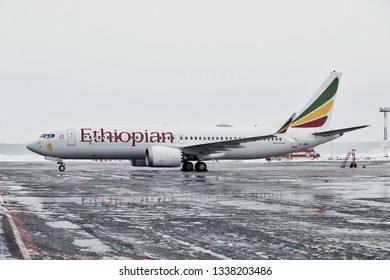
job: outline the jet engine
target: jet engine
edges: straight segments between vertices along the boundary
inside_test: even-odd
[[[146,151],[145,158],[147,166],[152,167],[178,167],[181,165],[182,161],[182,152],[178,149],[169,147],[159,146],[154,146],[150,148],[147,148]]]
[[[146,160],[144,159],[132,159],[131,161],[131,165],[134,166],[147,166],[146,164]]]

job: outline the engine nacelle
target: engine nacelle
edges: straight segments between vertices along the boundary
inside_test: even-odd
[[[131,165],[134,166],[147,166],[146,164],[146,160],[144,159],[132,159],[131,161]]]
[[[146,161],[147,166],[152,167],[178,167],[181,165],[182,161],[182,152],[179,150],[175,148],[160,146],[153,146],[153,147],[146,149],[145,159]]]

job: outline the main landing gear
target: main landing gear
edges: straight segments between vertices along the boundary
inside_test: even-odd
[[[188,161],[184,161],[182,165],[182,171],[185,172],[190,172],[194,170],[194,166],[192,162]],[[199,161],[195,164],[195,171],[200,172],[204,172],[208,171],[207,169],[207,165],[203,162]]]

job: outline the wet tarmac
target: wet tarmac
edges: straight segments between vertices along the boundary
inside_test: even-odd
[[[91,162],[68,162],[66,172],[60,173],[53,162],[0,162],[0,259],[20,259],[26,257],[21,252],[19,238],[24,245],[27,255],[34,259],[385,259],[390,260],[390,162],[379,161],[359,162],[360,166],[366,165],[366,168],[340,169],[340,162],[324,161],[310,162],[231,162],[209,163],[209,173],[183,173],[176,169],[161,169],[135,168],[124,162],[105,163]]]

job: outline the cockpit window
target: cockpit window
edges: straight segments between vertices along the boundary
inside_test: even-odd
[[[50,139],[50,138],[54,138],[55,136],[55,134],[43,134],[39,137],[41,138]]]

